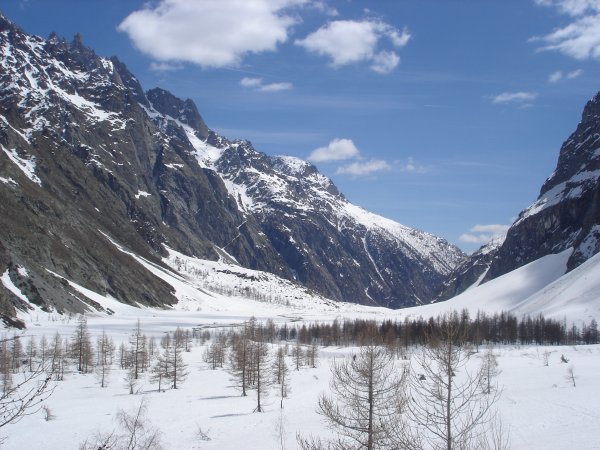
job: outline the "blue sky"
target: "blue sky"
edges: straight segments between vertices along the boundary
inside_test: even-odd
[[[561,144],[577,126],[584,104],[600,89],[600,0],[380,0],[156,0],[152,1],[120,0],[18,0],[1,5],[2,12],[28,32],[46,37],[52,30],[69,39],[79,31],[85,43],[104,56],[117,55],[140,80],[146,90],[159,85],[181,97],[194,100],[208,125],[228,138],[249,138],[258,150],[271,154],[288,154],[311,160],[352,202],[404,224],[440,235],[469,252],[511,223],[522,208],[534,201],[544,180],[554,169]]]

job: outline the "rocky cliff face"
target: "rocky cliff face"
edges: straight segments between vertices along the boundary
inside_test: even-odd
[[[3,282],[0,291],[0,308],[9,318],[16,308],[28,308],[18,294],[19,289],[42,308],[77,311],[88,308],[63,278],[127,303],[160,306],[175,303],[171,288],[114,246],[113,241],[157,265],[169,248],[205,259],[227,258],[243,266],[266,271],[296,281],[334,299],[393,306],[411,305],[428,298],[463,255],[447,242],[371,214],[349,203],[330,181],[309,164],[293,158],[271,157],[258,152],[246,141],[231,142],[209,130],[192,101],[179,99],[159,88],[145,93],[134,75],[118,60],[99,57],[77,37],[70,43],[53,35],[46,39],[30,36],[0,15],[0,267]]]
[[[576,130],[561,147],[560,153],[556,169],[543,185],[538,199],[529,207],[523,211],[507,233],[506,241],[500,248],[487,274],[486,279],[494,278],[550,253],[558,253],[572,246],[574,250],[568,264],[569,271],[600,251],[600,93],[586,104],[582,115],[582,119]]]
[[[440,291],[435,296],[434,301],[447,300],[463,292],[471,287],[477,286],[482,283],[495,257],[505,238],[501,237],[493,240],[466,258],[459,264],[455,267],[451,273],[443,283]]]
[[[486,259],[482,259],[480,254],[476,253],[458,269],[453,274],[445,285],[454,287],[441,292],[440,298],[445,299],[457,294],[478,280],[484,282],[495,278],[549,254],[558,253],[573,247],[573,252],[568,262],[568,271],[573,269],[600,251],[600,92],[585,105],[581,120],[576,130],[561,147],[556,169],[544,183],[537,200],[530,206],[520,213],[516,221],[510,228],[502,245],[487,253]]]

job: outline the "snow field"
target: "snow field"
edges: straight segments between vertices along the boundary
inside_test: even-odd
[[[150,383],[147,373],[143,375],[136,395],[129,395],[124,382],[125,371],[112,366],[108,388],[101,388],[95,374],[68,373],[63,382],[58,382],[54,394],[45,402],[56,416],[55,420],[45,422],[41,411],[1,430],[5,448],[20,450],[37,448],[52,449],[73,449],[96,432],[111,432],[116,426],[116,416],[119,408],[134,413],[143,397],[146,402],[149,421],[162,432],[164,449],[279,449],[282,435],[287,449],[297,448],[296,433],[325,437],[330,433],[323,419],[316,412],[317,400],[320,394],[328,390],[330,362],[356,352],[357,348],[320,347],[319,363],[316,369],[303,367],[297,372],[290,356],[286,361],[290,370],[291,391],[281,411],[276,385],[271,389],[265,403],[266,413],[253,413],[256,403],[256,393],[250,389],[248,397],[242,397],[225,369],[210,370],[201,357],[210,340],[204,346],[196,345],[183,357],[188,365],[189,376],[179,389],[158,393],[157,386]],[[504,425],[510,429],[511,446],[512,450],[541,449],[555,450],[574,449],[600,449],[600,402],[596,399],[600,388],[600,345],[571,347],[515,346],[496,347],[495,351],[501,372],[497,379],[502,392],[497,405]],[[178,326],[188,328],[196,324],[212,325],[214,317],[203,317],[200,313],[178,312],[171,311],[167,318],[149,315],[140,318],[142,330],[146,335],[158,337]],[[87,324],[93,341],[103,330],[114,339],[116,345],[127,341],[135,325],[135,319],[90,317]],[[38,342],[43,333],[48,339],[58,330],[65,339],[73,335],[78,320],[66,319],[54,322],[38,321],[38,326],[31,326],[23,335],[35,335]],[[470,358],[467,369],[475,371],[486,349],[482,348]],[[569,366],[573,368],[577,384],[574,388],[566,377]],[[211,441],[201,441],[197,436],[198,426],[209,435]],[[544,352],[549,352],[548,366],[544,365]],[[566,364],[559,361],[562,354],[570,361]],[[283,434],[278,432],[283,422]],[[272,356],[277,346],[272,345]]]

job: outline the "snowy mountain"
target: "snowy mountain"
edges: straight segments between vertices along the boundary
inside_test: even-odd
[[[281,156],[269,156],[255,150],[249,141],[231,142],[199,127],[188,125],[190,113],[179,100],[181,115],[173,117],[168,106],[177,102],[164,91],[153,90],[148,95],[152,108],[146,112],[168,133],[175,134],[184,131],[193,147],[199,164],[218,173],[243,214],[256,220],[272,245],[293,273],[293,279],[331,298],[367,304],[395,307],[418,303],[429,298],[441,281],[464,256],[457,249],[443,240],[424,232],[417,231],[371,213],[350,203],[329,179],[319,173],[314,166],[298,158]]]
[[[417,231],[370,213],[348,202],[332,183],[308,163],[294,158],[269,156],[255,150],[248,141],[230,141],[210,131],[191,100],[181,100],[160,88],[144,92],[138,81],[117,58],[102,58],[83,45],[79,35],[70,43],[53,34],[47,39],[29,35],[0,15],[0,203],[0,267],[4,273],[0,297],[0,309],[9,321],[16,309],[30,308],[25,299],[45,310],[82,311],[91,302],[72,287],[71,282],[129,304],[161,306],[178,302],[172,287],[139,262],[139,258],[164,269],[169,250],[208,260],[227,262],[280,276],[332,299],[395,307],[424,303],[437,291],[443,280],[464,257],[457,248],[432,235]],[[120,251],[115,242],[130,252]]]
[[[508,231],[500,246],[495,243],[481,249],[457,267],[446,283],[439,298],[447,299],[474,285],[487,282],[548,255],[558,254],[572,248],[564,272],[572,270],[600,252],[600,92],[585,105],[581,120],[576,130],[562,145],[556,169],[544,183],[537,200],[520,214]]]

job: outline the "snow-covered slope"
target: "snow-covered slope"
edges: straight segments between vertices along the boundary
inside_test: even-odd
[[[575,318],[588,322],[591,318],[599,319],[600,315],[600,254],[597,254],[579,266],[541,289],[515,306],[513,310],[516,314],[536,314],[540,313],[545,316],[558,318],[565,317],[571,320]]]
[[[442,313],[467,309],[473,315],[480,311],[492,314],[503,311],[512,313],[520,318],[527,314],[533,316],[541,314],[547,317],[558,319],[566,318],[570,321],[588,322],[594,317],[597,321],[600,316],[600,255],[595,256],[573,270],[565,274],[568,262],[573,250],[568,249],[560,253],[548,255],[504,275],[472,288],[449,300],[421,307],[404,309],[401,313],[416,316],[432,317]]]

